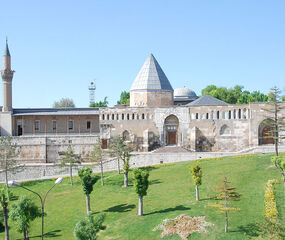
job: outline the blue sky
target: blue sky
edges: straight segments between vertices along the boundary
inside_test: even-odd
[[[244,0],[234,1],[205,0],[201,1],[182,0],[145,0],[141,1],[129,0],[106,0],[96,1],[60,0],[38,1],[38,0],[1,1],[0,28],[0,52],[4,51],[6,34],[8,36],[13,68],[16,72],[13,81],[13,104],[14,108],[25,107],[51,107],[54,101],[64,97],[72,98],[77,107],[87,107],[89,103],[88,86],[91,80],[96,79],[97,89],[95,95],[97,102],[107,96],[111,106],[116,103],[122,90],[129,90],[139,70],[150,53],[154,54],[174,88],[186,86],[192,89],[198,94],[208,85],[213,84],[220,86],[232,87],[237,84],[242,85],[249,90],[259,90],[267,93],[272,86],[276,85],[283,89],[285,84],[285,13],[285,1]]]

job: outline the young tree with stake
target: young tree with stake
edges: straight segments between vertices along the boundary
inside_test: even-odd
[[[42,216],[42,214],[38,207],[37,207],[33,201],[25,196],[24,196],[20,198],[20,199],[17,203],[12,205],[11,208],[9,215],[12,221],[16,222],[17,226],[17,229],[19,232],[24,234],[24,238],[25,240],[29,240],[28,229],[29,231],[30,226],[30,222],[37,218]]]
[[[128,185],[128,181],[129,165],[130,153],[132,149],[132,147],[126,144],[125,143],[123,138],[119,136],[116,136],[116,137],[110,140],[109,149],[109,154],[112,156],[117,158],[119,160],[117,161],[122,160],[124,164],[123,166],[124,172],[124,187],[127,187]]]
[[[65,167],[63,166],[68,166],[69,168],[70,178],[70,182],[72,186],[73,184],[73,168],[78,165],[81,164],[81,156],[79,154],[75,154],[73,151],[71,146],[69,144],[68,149],[66,152],[60,152],[59,155],[62,155],[60,166]]]
[[[210,206],[216,208],[221,212],[225,214],[225,221],[226,219],[225,228],[225,232],[228,232],[228,213],[231,211],[237,211],[241,210],[239,208],[235,208],[231,206],[231,201],[236,200],[234,201],[240,200],[240,196],[242,196],[237,192],[235,187],[230,187],[228,186],[230,182],[228,181],[226,177],[224,177],[224,178],[221,185],[218,187],[217,192],[218,193],[216,197],[218,200],[222,200],[220,202],[215,204],[211,204]]]
[[[91,194],[93,190],[93,186],[97,181],[99,178],[99,177],[92,173],[92,169],[90,168],[83,168],[78,171],[78,176],[80,177],[82,188],[83,186],[83,191],[86,196],[87,214],[91,211],[90,204],[90,194]]]
[[[149,179],[148,181],[149,173],[147,170],[139,169],[135,169],[134,172],[134,186],[135,190],[139,197],[138,215],[141,216],[143,216],[143,197],[147,195],[147,191],[149,184]]]
[[[95,145],[94,144],[94,148],[90,155],[90,158],[91,162],[95,162],[100,164],[101,176],[101,185],[104,186],[103,169],[103,161],[104,155],[101,142],[99,138],[98,139]]]
[[[190,167],[190,173],[192,173],[192,176],[195,184],[196,194],[196,200],[199,201],[199,190],[198,185],[199,187],[202,183],[202,171],[200,166],[198,165],[194,165],[196,166]]]

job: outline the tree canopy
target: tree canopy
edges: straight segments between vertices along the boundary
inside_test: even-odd
[[[90,104],[89,107],[108,107],[108,105],[107,96],[106,96],[103,101],[95,102]]]
[[[218,87],[215,85],[208,85],[207,87],[202,90],[202,95],[210,95],[225,102],[232,104],[244,104],[252,102],[267,102],[269,99],[268,95],[264,94],[259,91],[253,91],[251,92],[247,90],[244,90],[244,86],[237,85],[233,87],[235,88]]]
[[[72,99],[70,98],[62,98],[58,101],[55,101],[53,104],[53,108],[75,108],[75,105]]]
[[[129,105],[130,103],[130,93],[126,91],[122,91],[120,96],[120,100],[118,101],[117,102],[118,105]]]

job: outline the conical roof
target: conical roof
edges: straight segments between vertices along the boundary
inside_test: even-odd
[[[229,104],[225,102],[213,97],[209,95],[205,95],[192,102],[186,105],[189,106],[216,106],[227,105]]]
[[[159,64],[155,58],[151,53],[150,55],[146,60],[134,81],[130,90],[168,90],[173,91],[173,89],[170,83],[165,74],[161,68]]]
[[[6,39],[6,47],[4,52],[4,56],[10,56],[9,48],[8,47],[8,43]]]

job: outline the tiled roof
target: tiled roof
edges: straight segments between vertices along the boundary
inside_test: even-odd
[[[159,64],[155,58],[151,53],[150,55],[145,62],[138,74],[132,85],[131,90],[168,90],[173,91],[173,89],[170,83],[165,74],[161,68]]]
[[[13,115],[98,115],[99,113],[99,109],[97,108],[22,108],[20,109],[13,109]]]
[[[213,97],[209,95],[205,95],[192,102],[186,105],[189,106],[214,106],[227,105],[229,104],[225,102]]]

